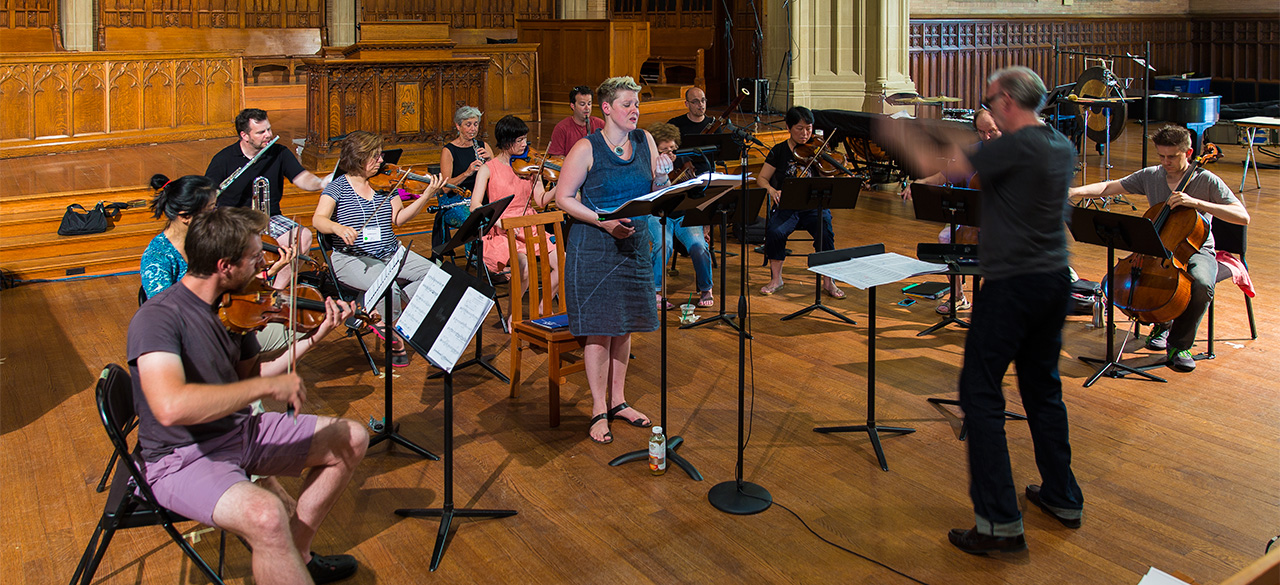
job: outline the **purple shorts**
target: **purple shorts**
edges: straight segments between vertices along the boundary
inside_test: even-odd
[[[316,429],[317,417],[313,415],[298,415],[295,423],[286,413],[267,412],[250,418],[239,428],[213,439],[179,448],[157,461],[146,465],[145,475],[159,503],[174,512],[209,526],[215,526],[212,517],[215,506],[225,492],[234,484],[248,480],[248,474],[271,476],[300,476]]]

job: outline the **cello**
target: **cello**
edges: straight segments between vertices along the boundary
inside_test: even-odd
[[[1159,258],[1135,253],[1117,262],[1112,273],[1115,288],[1114,303],[1124,314],[1141,323],[1161,323],[1173,320],[1184,312],[1190,301],[1192,280],[1187,268],[1190,257],[1198,251],[1209,235],[1211,225],[1197,211],[1189,207],[1171,208],[1166,201],[1151,207],[1143,215],[1151,220],[1163,244],[1171,253],[1171,258]],[[1194,159],[1174,192],[1181,192],[1203,163],[1203,156]],[[1112,292],[1104,288],[1104,292],[1110,297]]]

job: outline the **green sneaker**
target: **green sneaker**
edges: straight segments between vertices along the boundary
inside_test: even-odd
[[[1168,353],[1168,367],[1179,372],[1190,372],[1194,370],[1196,366],[1195,360],[1189,350],[1184,350],[1170,349]]]
[[[1170,327],[1165,323],[1158,323],[1153,325],[1151,332],[1145,344],[1146,349],[1157,351],[1163,351],[1169,349],[1167,345],[1167,341],[1170,331]]]

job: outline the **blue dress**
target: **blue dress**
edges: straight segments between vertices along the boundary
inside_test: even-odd
[[[621,336],[629,333],[655,331],[659,325],[653,288],[653,274],[650,237],[643,217],[632,218],[633,235],[619,240],[601,228],[588,224],[574,222],[567,237],[564,293],[568,312],[570,332],[577,336]],[[651,158],[648,143],[642,130],[634,130],[628,135],[633,155],[630,161],[618,157],[599,132],[589,136],[593,152],[593,165],[582,186],[582,203],[594,211],[611,210],[634,198],[649,193],[652,181]]]
[[[148,298],[164,290],[181,279],[186,274],[188,267],[187,263],[162,231],[151,241],[141,257],[140,273],[142,284]]]

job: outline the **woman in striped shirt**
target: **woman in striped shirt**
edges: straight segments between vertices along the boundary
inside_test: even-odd
[[[382,139],[369,132],[355,131],[342,142],[339,165],[346,173],[331,182],[320,197],[312,222],[314,228],[326,236],[333,250],[332,259],[337,278],[344,284],[360,290],[368,290],[400,245],[392,229],[409,221],[421,211],[430,197],[444,185],[444,178],[436,176],[417,200],[405,206],[397,194],[376,192],[367,180],[378,173],[382,163]],[[393,320],[397,319],[406,297],[411,298],[430,268],[430,261],[411,251],[404,262],[398,278],[391,288]],[[393,366],[408,365],[408,355],[398,340],[392,340]]]

